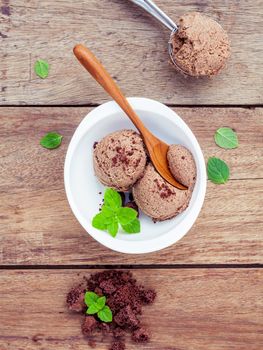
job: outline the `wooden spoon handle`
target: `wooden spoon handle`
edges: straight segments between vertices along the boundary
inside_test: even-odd
[[[91,51],[82,44],[79,44],[74,47],[73,51],[75,55],[80,62],[92,76],[104,89],[117,103],[120,106],[143,136],[149,133],[142,122],[134,111],[124,95],[113,79],[96,57]]]

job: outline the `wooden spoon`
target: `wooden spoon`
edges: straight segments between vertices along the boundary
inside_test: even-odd
[[[89,49],[82,45],[79,44],[75,46],[73,51],[75,55],[80,62],[92,76],[117,103],[127,115],[141,134],[153,165],[160,175],[168,182],[175,187],[182,190],[186,190],[188,188],[176,181],[169,169],[167,159],[167,153],[169,146],[155,136],[146,128],[125,97],[115,82],[103,66]]]

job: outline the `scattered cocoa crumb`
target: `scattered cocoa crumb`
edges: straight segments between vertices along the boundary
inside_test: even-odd
[[[111,346],[110,349],[111,350],[125,350],[125,343],[122,341],[114,341]]]
[[[94,289],[94,291],[95,293],[100,296],[103,296],[103,292],[101,288],[97,287]]]
[[[140,286],[140,297],[141,301],[145,304],[149,304],[153,303],[156,297],[156,293],[155,290],[151,289],[145,290],[146,289],[142,286]]]
[[[135,163],[135,167],[137,167],[139,164],[141,160],[141,158],[137,158],[139,159],[136,159]]]
[[[149,340],[149,336],[150,338],[149,334],[148,330],[147,330],[143,327],[141,327],[134,331],[132,335],[132,339],[133,341],[138,343],[139,342],[148,342]]]
[[[115,166],[116,165],[118,160],[117,157],[118,156],[114,156],[112,159],[112,165]]]
[[[122,328],[118,327],[116,327],[113,331],[113,335],[115,339],[120,339],[124,337],[125,336],[125,332]]]
[[[86,316],[82,325],[82,333],[86,336],[90,336],[96,329],[98,325],[98,323],[94,316]]]
[[[162,199],[170,197],[172,195],[176,195],[176,193],[172,190],[171,189],[165,182],[160,182],[157,178],[153,180],[156,184],[159,191],[160,196]]]
[[[120,162],[125,164],[128,165],[130,161],[126,155],[127,154],[120,154],[119,157]]]
[[[118,147],[116,147],[117,154],[112,158],[112,165],[114,166],[118,163],[123,163],[121,164],[129,165],[130,161],[130,160],[127,156],[124,151],[125,151],[124,148]]]
[[[93,147],[94,150],[97,146],[98,142],[94,142]]]
[[[125,149],[119,146],[118,146],[115,148],[116,152],[120,154],[120,153],[124,153]]]
[[[110,327],[108,323],[100,322],[98,326],[98,327],[102,332],[104,334],[108,334],[110,331]]]
[[[67,300],[66,301],[69,309],[73,311],[80,312],[82,312],[85,308],[86,307],[84,301],[85,289],[83,286],[79,285],[78,285],[69,292],[67,296]]]
[[[91,348],[95,348],[96,347],[96,343],[94,339],[90,339],[88,342],[88,344]]]
[[[105,280],[100,283],[100,287],[104,290],[103,291],[109,295],[113,294],[116,291],[117,287],[113,284],[111,280]]]
[[[174,193],[168,186],[167,188],[163,188],[165,189],[161,192],[160,193],[160,197],[163,198],[167,198],[171,196],[172,195],[176,195],[176,193]]]
[[[132,309],[130,305],[128,305],[124,307],[120,309],[120,310],[115,316],[114,320],[119,326],[127,328],[136,329],[139,325],[140,322],[139,321]]]
[[[86,291],[93,291],[99,295],[105,295],[107,299],[106,303],[111,309],[113,316],[113,321],[110,323],[104,323],[95,315],[86,315],[82,325],[82,332],[92,347],[96,346],[95,341],[101,333],[105,338],[108,333],[112,338],[112,343],[108,350],[125,350],[125,334],[130,333],[133,341],[137,343],[144,342],[148,342],[150,338],[149,332],[146,328],[141,326],[140,316],[142,312],[143,305],[150,304],[154,302],[157,293],[152,289],[147,289],[142,285],[138,285],[130,271],[107,270],[93,274],[88,278],[84,278],[84,283],[70,290],[67,297],[67,302],[69,309],[84,313],[87,308],[84,303],[84,296]]]

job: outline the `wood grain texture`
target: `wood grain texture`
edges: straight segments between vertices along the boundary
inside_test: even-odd
[[[261,67],[263,24],[262,20],[263,10],[261,0],[251,2],[244,0],[233,0],[227,1],[213,0],[201,1],[179,0],[155,1],[175,20],[185,13],[191,11],[201,11],[219,21],[228,32],[232,43],[232,55],[227,68],[215,79],[187,79],[178,74],[168,63],[167,44],[169,32],[128,0],[81,0],[77,1],[67,0],[54,1],[50,0],[0,0],[0,40],[2,48],[0,54],[0,104],[81,104],[100,103],[108,99],[102,90],[85,72],[73,56],[72,49],[76,43],[81,42],[87,45],[102,61],[123,89],[127,96],[143,96],[153,98],[169,104],[190,105],[208,104],[219,105],[225,104],[246,105],[263,103],[262,93],[263,73]],[[47,59],[51,66],[50,77],[45,80],[38,79],[32,69],[37,58]]]
[[[262,283],[263,271],[254,269],[245,270],[226,269],[228,270],[214,269],[189,270],[179,269],[177,270],[136,270],[133,275],[147,286],[156,288],[157,293],[157,300],[153,305],[144,307],[142,322],[148,325],[152,335],[152,340],[149,344],[140,346],[132,344],[127,336],[127,349],[132,350],[138,349],[152,350],[263,350],[263,310]],[[0,350],[33,350],[37,349],[50,350],[80,350],[89,349],[87,342],[83,337],[80,330],[82,316],[71,313],[66,309],[65,300],[66,294],[73,284],[81,281],[83,275],[89,275],[90,271],[63,271],[0,271],[1,282],[0,315],[1,330],[0,335]],[[97,350],[106,350],[106,345],[98,342]]]
[[[64,192],[63,175],[64,158],[70,138],[78,124],[90,108],[0,108],[0,191],[1,195],[0,208],[1,217],[0,234],[0,264],[134,264],[215,263],[262,263],[263,208],[262,204],[263,182],[262,145],[263,123],[263,109],[181,108],[175,109],[190,126],[200,142],[206,156],[218,156],[227,161],[231,169],[231,181],[222,187],[209,183],[205,203],[201,214],[193,228],[181,241],[169,248],[154,254],[135,256],[119,254],[104,248],[92,239],[80,226],[71,212]],[[239,137],[240,147],[236,150],[223,150],[216,146],[213,139],[214,130],[223,125],[236,129]],[[51,151],[41,148],[38,143],[42,135],[51,130],[59,131],[64,137],[61,148]]]

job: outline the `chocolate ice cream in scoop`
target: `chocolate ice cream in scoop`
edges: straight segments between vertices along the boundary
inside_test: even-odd
[[[204,76],[211,76],[215,75],[225,66],[226,62],[230,55],[230,42],[227,34],[218,22],[209,17],[197,12],[191,12],[181,17],[179,21],[179,29],[171,36],[170,43],[172,50],[172,60],[176,63],[175,68],[178,67],[180,71],[182,71],[188,75],[197,77]]]
[[[168,48],[171,61],[177,70],[185,75],[193,76],[197,77],[202,76],[212,76],[218,73],[224,66],[230,54],[230,46],[228,36],[219,23],[209,17],[197,12],[192,12],[181,17],[177,24],[166,14],[151,0],[130,0],[142,8],[168,28],[171,32]]]

